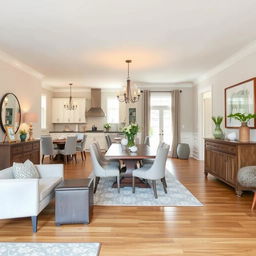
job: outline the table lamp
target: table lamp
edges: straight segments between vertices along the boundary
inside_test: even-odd
[[[30,141],[33,140],[33,128],[32,123],[34,123],[38,122],[38,115],[36,113],[28,112],[30,113],[25,113],[24,116],[24,122],[28,124],[29,124],[29,136],[28,140]]]

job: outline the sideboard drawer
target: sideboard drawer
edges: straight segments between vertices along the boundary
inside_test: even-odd
[[[39,150],[40,146],[40,144],[38,143],[33,143],[33,150]]]
[[[12,154],[21,154],[22,152],[22,147],[18,146],[14,146],[11,148]]]
[[[209,150],[220,152],[231,154],[236,154],[236,146],[223,144],[219,144],[210,142],[207,142],[206,145],[206,149]]]
[[[28,152],[33,150],[33,144],[31,143],[29,144],[27,144],[23,146],[23,150],[24,152]]]

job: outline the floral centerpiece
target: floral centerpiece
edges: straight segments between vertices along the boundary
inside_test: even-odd
[[[19,132],[20,136],[20,139],[22,142],[26,140],[27,134],[26,130],[25,129],[21,129]]]
[[[134,146],[135,144],[135,137],[139,130],[139,128],[138,124],[133,124],[133,123],[123,128],[122,132],[124,133],[127,138],[128,142],[127,146],[130,147]]]
[[[212,119],[215,125],[215,127],[213,135],[215,139],[224,139],[224,134],[220,126],[223,120],[223,117],[221,116],[214,117],[213,115]]]

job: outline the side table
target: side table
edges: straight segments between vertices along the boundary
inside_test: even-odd
[[[92,216],[93,208],[93,179],[68,179],[70,180],[65,180],[61,183],[55,188],[55,219],[56,225],[80,223],[89,224]]]

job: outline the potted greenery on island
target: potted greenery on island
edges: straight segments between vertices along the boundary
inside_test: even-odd
[[[229,118],[233,118],[241,122],[241,127],[239,129],[239,141],[243,142],[247,142],[250,141],[250,128],[248,127],[248,123],[251,119],[255,119],[256,118],[256,114],[254,114],[248,113],[250,114],[242,113],[236,113],[228,115]]]

